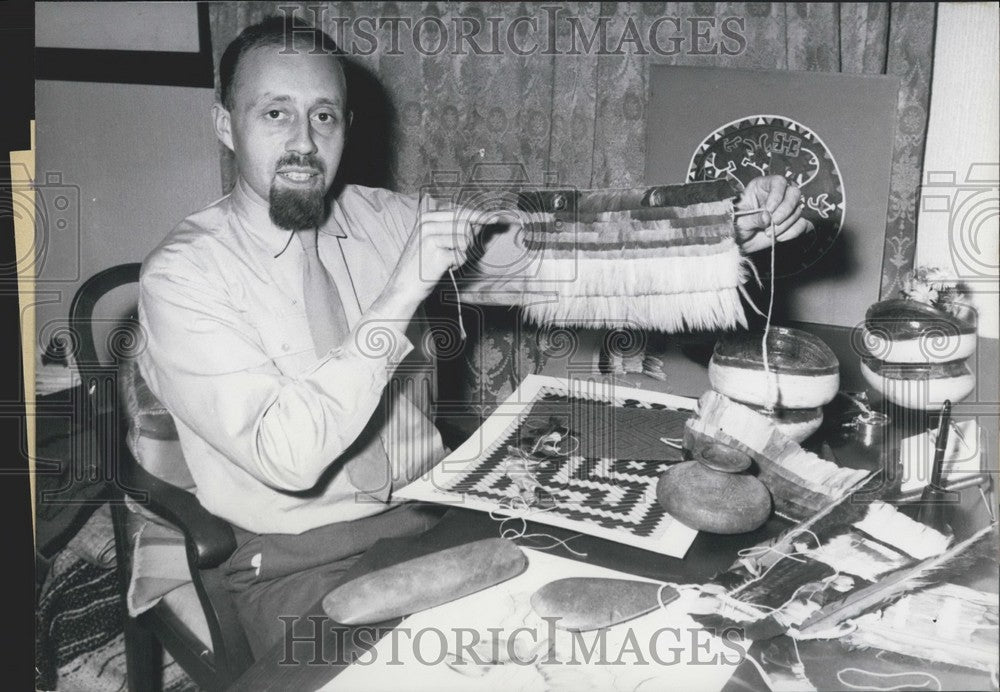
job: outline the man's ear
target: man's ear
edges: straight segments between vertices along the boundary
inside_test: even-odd
[[[347,112],[347,129],[351,129],[350,128],[353,122],[353,117],[354,113],[353,110],[348,109]]]
[[[212,110],[213,121],[215,132],[217,137],[230,151],[234,151],[232,132],[232,125],[230,112],[219,103],[214,103]]]

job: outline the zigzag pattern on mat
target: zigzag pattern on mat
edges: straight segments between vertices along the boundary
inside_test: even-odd
[[[69,550],[63,550],[56,555],[40,594],[36,609],[36,690],[86,690],[90,692],[116,692],[126,688],[126,665],[122,623],[123,609],[115,569],[104,569],[90,564]],[[179,666],[165,652],[162,688],[167,692],[187,692],[198,689]]]

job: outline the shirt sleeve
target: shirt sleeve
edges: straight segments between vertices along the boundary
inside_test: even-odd
[[[417,223],[419,198],[416,194],[405,194],[372,187],[371,191],[379,200],[372,200],[374,205],[384,212],[381,217],[387,228],[396,238],[400,248],[406,244]]]
[[[414,348],[404,334],[369,310],[342,346],[333,349],[312,368],[294,379],[281,373],[266,354],[254,330],[228,296],[224,281],[213,281],[205,268],[179,258],[168,263],[146,262],[140,282],[139,317],[147,343],[139,364],[150,387],[172,414],[225,457],[267,485],[280,490],[299,491],[313,487],[325,469],[346,450],[360,434],[376,409],[393,367]]]

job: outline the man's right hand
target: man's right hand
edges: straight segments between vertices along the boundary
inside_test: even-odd
[[[387,317],[409,319],[423,300],[428,296],[442,276],[451,268],[457,268],[466,261],[469,249],[475,236],[485,224],[498,221],[498,214],[461,207],[444,210],[422,210],[390,280],[373,308]]]

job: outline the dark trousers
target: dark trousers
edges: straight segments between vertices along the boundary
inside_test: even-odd
[[[226,565],[227,587],[233,595],[235,604],[254,656],[258,658],[283,637],[285,625],[280,616],[299,617],[314,607],[342,578],[345,572],[379,539],[421,534],[441,518],[442,508],[424,505],[403,504],[371,517],[319,527],[300,534],[256,534],[235,528],[238,547]]]

